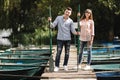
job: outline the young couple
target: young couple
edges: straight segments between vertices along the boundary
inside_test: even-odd
[[[85,68],[86,70],[89,69],[90,69],[91,57],[91,51],[94,38],[94,23],[93,19],[92,12],[90,9],[86,9],[84,13],[81,18],[80,23],[79,21],[80,27],[80,32],[76,32],[75,28],[73,24],[73,20],[70,17],[70,16],[72,12],[72,8],[68,7],[65,10],[63,15],[59,16],[57,16],[53,23],[51,23],[50,27],[53,28],[57,26],[58,27],[57,40],[57,51],[55,61],[55,66],[54,71],[56,71],[54,72],[59,71],[59,66],[61,53],[64,45],[65,49],[65,54],[63,66],[64,66],[64,70],[67,71],[68,71],[67,64],[68,64],[69,54],[70,49],[71,33],[72,31],[72,34],[76,35],[80,35],[80,42],[81,42],[80,46],[80,50],[78,64],[79,64],[78,68],[81,69],[82,57],[84,48],[87,43],[88,49],[88,55],[87,64]],[[50,21],[52,20],[49,16],[48,20]],[[78,16],[80,16],[80,13],[78,13]],[[77,68],[76,66],[75,68]]]

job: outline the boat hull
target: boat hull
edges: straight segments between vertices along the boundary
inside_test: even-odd
[[[115,71],[117,72],[113,71],[111,72],[100,72],[96,73],[97,79],[98,80],[120,80],[120,72]]]
[[[42,49],[38,50],[19,50],[9,51],[2,53],[0,53],[0,80],[28,80],[26,79],[31,80],[36,80],[36,79],[40,80],[40,77],[34,77],[37,76],[41,76],[41,75],[43,72],[45,68],[46,67],[48,62],[50,58],[50,50],[48,49]]]

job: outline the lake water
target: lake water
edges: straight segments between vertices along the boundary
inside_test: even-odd
[[[1,49],[7,49],[11,47],[13,47],[13,42],[12,42],[7,38],[10,34],[11,33],[7,33],[4,29],[3,31],[0,31],[0,43]],[[116,71],[112,72],[102,72],[104,73],[100,72],[97,72],[96,74],[99,80],[119,80],[116,78],[112,78],[114,77],[118,77],[119,76],[120,78],[120,72],[114,72]],[[105,43],[102,45],[107,46],[111,46],[111,48],[109,50],[115,50],[120,49],[120,44],[119,43],[115,44],[111,43]],[[96,49],[91,52],[94,54],[95,54],[99,52],[99,53],[103,53],[108,51],[108,49],[109,48],[102,48],[100,49]],[[18,43],[15,45],[20,46],[22,45]],[[83,52],[86,53],[88,52]],[[3,37],[4,35],[4,39]],[[19,64],[21,64],[20,62]],[[110,77],[110,78],[109,79],[109,77]]]

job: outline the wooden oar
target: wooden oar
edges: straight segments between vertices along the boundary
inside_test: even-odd
[[[77,49],[77,70],[78,72],[78,67],[79,63],[78,62],[80,50],[80,39],[79,41],[80,36],[78,36],[77,44],[78,42]],[[77,16],[78,27],[78,31],[80,31],[80,23],[79,25],[80,20],[80,16]],[[78,13],[80,13],[80,3],[78,6]]]
[[[51,24],[51,21],[49,21],[49,30],[50,42],[50,53],[52,53],[52,29],[50,28]],[[51,6],[49,6],[49,17],[51,17]]]
[[[54,66],[53,62],[52,49],[52,29],[50,28],[51,24],[51,19],[49,22],[49,30],[50,42],[50,55],[51,53],[50,58],[50,64],[49,62],[50,66],[50,72],[52,72],[54,68],[53,66]],[[51,6],[49,6],[49,17],[52,18],[51,13]]]

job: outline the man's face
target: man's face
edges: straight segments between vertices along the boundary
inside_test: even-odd
[[[70,16],[71,15],[71,11],[66,9],[64,13],[66,16]]]

